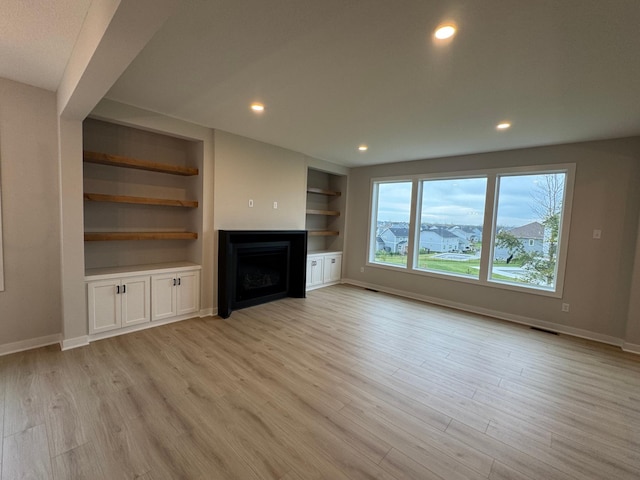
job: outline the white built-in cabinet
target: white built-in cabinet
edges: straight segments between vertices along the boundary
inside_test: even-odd
[[[339,283],[341,279],[342,261],[342,252],[316,252],[307,254],[307,281],[306,286],[308,290]]]
[[[323,284],[331,284],[339,282],[341,278],[342,260],[342,253],[333,253],[324,255],[323,268]]]
[[[111,330],[143,323],[150,321],[150,276],[137,276],[100,280],[87,283],[88,288],[89,326],[90,334],[98,333]]]
[[[173,264],[166,264],[131,267],[115,267],[89,270],[85,278],[87,289],[87,303],[89,322],[89,335],[95,335],[110,332],[116,334],[143,328],[142,324],[160,321],[168,322],[187,318],[200,312],[200,266],[183,262],[177,262]]]
[[[190,270],[173,273],[165,273],[151,276],[152,288],[152,321],[155,321],[184,315],[199,311],[200,272],[196,270]]]
[[[307,289],[315,288],[322,285],[323,281],[323,260],[322,256],[313,255],[309,255],[307,258],[306,283]]]

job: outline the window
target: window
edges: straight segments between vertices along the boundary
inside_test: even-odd
[[[375,182],[373,186],[372,233],[370,242],[369,257],[370,262],[406,268],[409,243],[409,226],[411,213],[412,181],[390,182]]]
[[[482,234],[486,196],[487,182],[486,178],[460,178],[425,180],[421,182],[420,226],[416,243],[418,247],[415,264],[415,269],[458,275],[478,279],[480,272],[480,263],[482,248]]]
[[[544,295],[561,296],[568,237],[568,231],[575,165],[555,165],[534,167],[502,169],[461,173],[374,180],[372,184],[372,207],[368,263],[382,268],[401,267],[414,274],[444,276],[459,281],[472,282],[494,287],[529,291]]]
[[[559,242],[562,232],[567,173],[563,171],[554,171],[536,174],[512,175],[502,175],[497,177],[496,216],[494,233],[492,265],[490,275],[491,280],[517,285],[539,288],[554,291],[557,283],[559,248]]]

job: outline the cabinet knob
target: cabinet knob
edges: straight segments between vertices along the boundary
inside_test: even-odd
[[[126,284],[125,284],[123,285],[122,286],[122,293],[126,293]]]
[[[318,265],[317,264],[317,261],[312,261],[311,265],[314,266]]]
[[[331,263],[334,264],[336,263],[336,259],[331,259]]]
[[[120,287],[118,284],[116,287],[116,294],[120,294]]]

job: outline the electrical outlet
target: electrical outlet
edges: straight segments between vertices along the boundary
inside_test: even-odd
[[[561,308],[562,310],[562,312],[569,312],[570,306],[570,304],[568,303],[563,303]]]
[[[254,203],[253,199],[249,199],[248,202],[248,206],[249,208],[253,208],[254,204]]]
[[[277,209],[278,207],[278,203],[279,202],[275,201],[273,203],[273,209]]]
[[[594,229],[593,232],[593,239],[601,239],[601,235],[602,233],[600,229]]]
[[[364,269],[365,271],[364,267],[361,267],[360,270],[361,273],[364,273]]]

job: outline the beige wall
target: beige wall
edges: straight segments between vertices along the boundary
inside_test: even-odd
[[[2,186],[2,207],[5,283],[5,291],[0,292],[0,353],[9,344],[58,334],[61,330],[60,279],[60,229],[56,97],[53,93],[0,78],[0,167]]]
[[[528,149],[384,165],[352,169],[349,182],[347,260],[345,266],[345,276],[354,281],[400,291],[419,297],[429,297],[446,304],[457,305],[522,321],[533,319],[562,326],[564,331],[570,331],[578,334],[592,332],[592,337],[607,341],[624,338],[640,202],[640,137],[617,141],[597,142]],[[460,171],[476,169],[575,162],[577,167],[564,293],[563,299],[559,299],[371,267],[366,267],[362,274],[359,269],[365,265],[368,236],[370,185],[371,178],[435,172]],[[602,240],[592,239],[592,229],[602,229]],[[571,303],[571,313],[560,312],[562,302]]]
[[[625,338],[627,344],[625,347],[640,354],[640,225],[639,225],[635,255],[635,259],[633,263],[633,269],[631,285],[630,289],[631,293],[629,301],[629,307],[627,315],[627,328]]]
[[[82,150],[82,125],[80,121],[65,119],[58,117],[59,172],[61,227],[61,268],[60,277],[62,312],[62,320],[63,348],[70,347],[68,339],[82,337],[88,332],[84,277],[83,198],[82,179],[83,173]]]
[[[221,131],[215,131],[215,159],[216,169],[214,193],[215,199],[214,228],[230,230],[304,229],[305,225],[306,179],[306,157],[301,154],[285,149]],[[248,200],[253,199],[254,207],[249,209]],[[273,208],[273,201],[278,202],[278,209]]]

